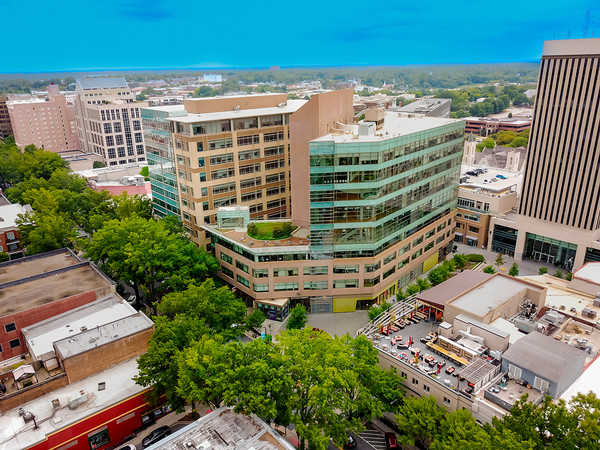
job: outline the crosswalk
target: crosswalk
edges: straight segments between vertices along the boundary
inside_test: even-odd
[[[362,432],[357,436],[369,445],[376,450],[386,450],[386,447],[384,435],[380,431],[372,430],[366,430]]]

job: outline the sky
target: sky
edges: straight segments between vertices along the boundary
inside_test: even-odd
[[[0,73],[9,73],[112,69],[267,67],[271,66],[406,65],[537,61],[540,57],[544,40],[583,37],[587,9],[590,13],[587,37],[600,37],[600,0],[584,0],[467,1],[461,0],[390,0],[382,2],[347,0],[341,1],[305,0],[301,1],[175,0],[33,0],[0,0],[0,13],[5,51],[0,64]]]

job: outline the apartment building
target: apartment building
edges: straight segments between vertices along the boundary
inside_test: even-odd
[[[600,180],[596,173],[600,158],[598,144],[600,130],[600,117],[598,113],[600,93],[600,38],[545,42],[542,56],[534,118],[530,136],[529,155],[525,169],[522,195],[519,205],[519,213],[492,219],[493,242],[510,234],[510,242],[504,239],[504,251],[518,259],[526,257],[563,267],[567,270],[577,269],[587,261],[600,261]]]
[[[353,311],[390,298],[406,285],[438,262],[452,242],[465,123],[456,120],[421,116],[409,118],[379,110],[368,110],[363,124],[332,123],[328,133],[310,141],[306,146],[292,146],[292,222],[296,229],[289,238],[268,241],[252,238],[243,228],[249,220],[245,218],[228,226],[222,223],[203,226],[211,236],[216,256],[221,260],[223,278],[261,309],[266,305],[278,318],[278,311],[287,307],[289,301],[304,303],[313,312],[332,312]]]
[[[58,152],[77,150],[81,149],[75,117],[75,108],[73,104],[67,101],[65,95],[60,93],[59,86],[50,84],[47,88],[47,95],[43,97],[35,97],[24,99],[16,98],[7,102],[7,106],[16,144],[22,148],[31,144],[49,151]]]
[[[7,103],[9,101],[9,97],[5,96],[0,96],[0,139],[4,139],[8,136],[13,134],[12,127],[8,110]]]
[[[84,77],[76,80],[76,97],[75,102],[77,126],[82,149],[87,152],[99,155],[106,166],[113,166],[147,161],[142,130],[140,109],[148,104],[141,102],[137,102],[127,83],[123,77]]]
[[[0,193],[0,254],[7,253],[9,259],[16,259],[23,256],[24,251],[20,244],[20,233],[17,221],[19,215],[25,214],[31,211],[31,205],[11,204],[5,196]]]

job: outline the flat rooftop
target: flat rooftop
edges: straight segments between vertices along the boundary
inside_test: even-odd
[[[179,104],[175,105],[170,105],[154,106],[150,106],[142,107],[142,109],[152,110],[156,111],[171,112],[185,111],[185,108],[183,104]],[[162,98],[160,97],[150,97],[148,100]]]
[[[588,262],[574,273],[573,276],[575,278],[581,279],[592,283],[600,285],[600,262]],[[0,212],[2,211],[0,208]]]
[[[505,124],[520,125],[524,125],[531,124],[531,119],[521,118],[509,118],[487,117],[467,117],[463,119],[468,122],[477,122],[494,123]]]
[[[136,384],[131,378],[138,374],[137,357],[131,359],[111,368],[57,390],[20,406],[26,411],[31,411],[36,417],[39,428],[34,430],[32,422],[25,424],[17,407],[0,415],[0,450],[9,450],[26,449],[45,440],[47,436],[97,413],[129,397],[142,392],[148,389]],[[83,390],[88,394],[89,401],[73,411],[68,406],[68,396]],[[52,399],[59,399],[61,407],[56,410],[52,405]],[[99,391],[97,385],[101,382],[106,383],[106,389]]]
[[[244,118],[259,116],[292,113],[296,111],[305,104],[308,100],[288,100],[284,106],[267,107],[263,108],[248,109],[236,111],[231,110],[219,112],[198,114],[188,114],[187,116],[175,117],[170,117],[166,120],[183,123],[191,123],[206,122],[222,120]]]
[[[557,56],[580,55],[600,55],[600,38],[592,38],[590,39],[579,39],[557,40],[553,40],[545,41],[543,49],[542,56]]]
[[[16,220],[19,214],[24,214],[29,211],[31,211],[31,207],[28,205],[25,207],[19,204],[10,204],[6,205],[0,205],[0,229],[16,228]],[[2,278],[0,278],[0,282],[2,282]]]
[[[265,253],[271,254],[275,251],[308,251],[310,242],[308,238],[309,230],[306,228],[301,228],[294,231],[294,235],[286,239],[268,240],[253,239],[247,233],[246,228],[229,228],[227,229],[219,228],[215,225],[204,225],[201,227],[210,232],[232,241],[243,247],[249,251],[256,254]]]
[[[468,270],[459,273],[440,284],[424,291],[416,295],[417,300],[427,303],[442,310],[445,303],[457,296],[466,292],[473,286],[489,279],[493,276],[488,273]]]
[[[153,323],[144,315],[138,312],[125,301],[113,294],[108,296],[22,329],[23,334],[30,350],[39,360],[41,355],[54,351],[53,343],[57,342],[57,349],[64,358],[86,351],[93,347],[107,343],[122,337],[136,333],[143,329],[152,327]]]
[[[29,257],[6,263],[0,264],[0,296],[0,317],[31,309],[64,298],[87,292],[94,291],[99,288],[114,284],[94,266],[90,263],[81,263],[69,252],[61,252],[45,257]]]
[[[508,276],[504,276],[497,274],[491,278],[463,295],[454,299],[448,303],[461,309],[468,312],[472,315],[483,317],[491,311],[497,308],[510,298],[525,289],[542,290],[542,289],[523,282]]]
[[[508,191],[513,191],[520,192],[523,178],[523,172],[496,168],[483,165],[475,165],[461,164],[461,179],[467,177],[466,181],[460,184],[461,188],[481,189],[495,195],[502,195]],[[478,168],[486,168],[487,172],[477,175],[467,175],[468,172]],[[506,179],[497,178],[497,174],[506,177]],[[496,182],[491,180],[496,178]]]
[[[403,113],[391,112],[386,112],[383,126],[373,134],[365,136],[358,136],[358,124],[349,126],[348,130],[340,130],[315,139],[310,142],[320,142],[333,141],[336,143],[347,143],[378,142],[402,136],[408,135],[451,124],[462,123],[463,121],[459,119],[453,119],[423,116],[413,118],[405,117]]]
[[[260,418],[253,414],[248,415],[238,414],[228,407],[223,406],[206,415],[195,422],[165,438],[152,446],[148,447],[148,450],[158,449],[165,450],[179,450],[183,448],[200,448],[202,444],[208,441],[213,450],[243,449],[266,450],[294,450],[293,446],[286,441]],[[188,442],[193,445],[189,446]]]

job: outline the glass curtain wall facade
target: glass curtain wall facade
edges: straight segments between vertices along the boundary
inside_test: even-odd
[[[525,256],[533,259],[537,261],[547,262],[554,265],[563,267],[568,270],[573,269],[573,264],[577,251],[577,245],[568,242],[562,241],[531,233],[526,233]]]
[[[371,142],[353,142],[315,141],[310,143],[310,219],[311,259],[353,258],[374,256],[405,239],[456,209],[463,143],[464,124],[460,121],[422,131],[388,139],[375,140]]]
[[[170,127],[171,125],[166,118],[187,115],[182,105],[181,109],[169,111],[159,108],[142,108],[141,111],[151,187],[153,198],[153,208],[155,216],[162,217],[169,215],[180,216],[180,210],[178,188]]]

